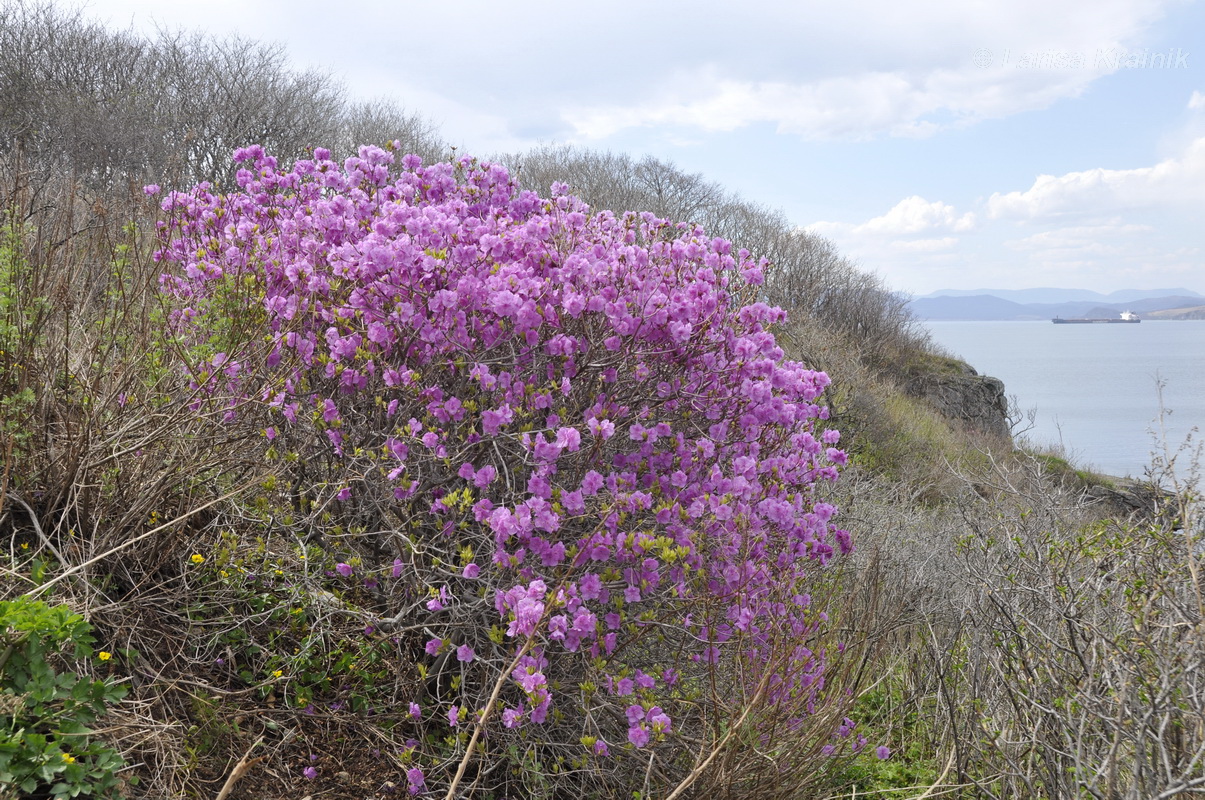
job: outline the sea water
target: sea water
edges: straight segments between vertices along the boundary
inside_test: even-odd
[[[1055,325],[1050,322],[925,322],[933,341],[983,374],[1000,378],[1023,418],[1015,433],[1035,446],[1063,451],[1075,465],[1111,475],[1145,477],[1154,448],[1162,448],[1164,439],[1174,451],[1194,428],[1205,430],[1205,321],[1144,321],[1138,324]],[[1032,415],[1032,426],[1024,417]]]

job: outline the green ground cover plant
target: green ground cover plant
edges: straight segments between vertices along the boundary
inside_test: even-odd
[[[110,705],[120,702],[127,688],[113,681],[91,680],[70,671],[56,671],[52,663],[59,654],[71,661],[95,657],[106,662],[113,654],[93,651],[91,629],[85,619],[63,607],[23,598],[0,602],[0,727],[0,786],[12,786],[27,796],[41,793],[56,800],[78,797],[114,797],[122,784],[117,774],[125,764],[113,747],[93,737],[92,728]]]

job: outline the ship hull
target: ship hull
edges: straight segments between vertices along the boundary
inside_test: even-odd
[[[1055,324],[1137,324],[1142,321],[1139,319],[1115,319],[1093,318],[1073,318],[1069,319],[1055,318],[1051,320]]]

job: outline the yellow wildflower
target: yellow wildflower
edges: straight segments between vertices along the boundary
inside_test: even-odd
[[[282,677],[283,673],[283,671],[278,669],[279,670],[276,670],[272,673],[273,677],[278,678]]]
[[[195,553],[189,558],[193,563],[198,565],[204,562],[205,558],[200,554]]]
[[[65,752],[61,754],[62,758],[65,763],[70,764],[74,763],[76,759],[68,753]]]
[[[112,655],[110,652],[104,651],[99,651],[98,658],[102,661],[107,661],[111,659]]]

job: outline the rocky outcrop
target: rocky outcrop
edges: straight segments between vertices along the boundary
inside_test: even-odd
[[[926,400],[943,416],[958,421],[973,430],[1002,438],[1009,438],[1008,403],[1003,382],[994,377],[979,375],[976,370],[966,363],[952,359],[942,359],[939,370],[926,370],[912,373],[907,380],[905,389],[909,394]]]
[[[1205,306],[1198,306],[1200,307],[1174,309],[1165,311],[1161,311],[1148,314],[1146,316],[1152,319],[1171,320],[1205,320]]]
[[[1171,513],[1175,507],[1173,494],[1151,483],[1127,478],[1109,477],[1090,484],[1086,490],[1087,494],[1110,509],[1114,515],[1150,523],[1170,522]]]

